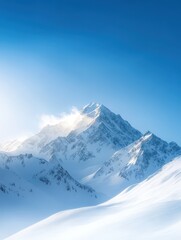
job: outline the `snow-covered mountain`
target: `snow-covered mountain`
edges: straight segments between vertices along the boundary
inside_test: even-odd
[[[65,138],[69,142],[73,142],[78,141],[77,145],[83,142],[86,144],[95,145],[95,152],[102,151],[102,147],[108,146],[114,150],[118,149],[122,147],[126,146],[136,140],[141,136],[141,133],[135,129],[126,121],[122,119],[120,115],[117,115],[112,112],[103,105],[95,103],[91,103],[78,112],[78,116],[72,120],[76,122],[69,127],[69,123],[67,125],[60,120],[59,124],[44,127],[39,133],[32,137],[24,141],[18,149],[21,152],[40,153],[45,153],[45,156],[51,157],[54,153],[53,149],[49,149],[55,139],[55,146],[57,141],[61,141],[56,138]],[[88,152],[86,155],[89,153],[89,149],[87,145],[86,148]],[[86,147],[84,145],[83,149]],[[83,150],[81,148],[79,151]],[[51,145],[48,144],[51,143]]]
[[[156,174],[140,183],[136,187],[127,189],[114,198],[103,204],[97,206],[79,209],[70,210],[58,213],[22,231],[5,240],[28,240],[32,239],[37,240],[41,239],[48,240],[52,238],[55,240],[61,239],[68,240],[82,240],[103,239],[108,240],[112,239],[117,240],[121,239],[126,240],[133,240],[138,239],[143,240],[147,239],[148,240],[180,240],[181,217],[181,158],[177,158],[159,170]]]
[[[0,153],[0,209],[2,214],[0,220],[0,225],[4,226],[4,232],[0,230],[0,238],[23,228],[58,211],[73,208],[95,205],[106,200],[110,199],[123,191],[128,187],[135,190],[146,178],[146,184],[149,180],[149,177],[161,170],[164,165],[171,166],[172,160],[181,154],[181,148],[174,142],[168,143],[149,132],[143,135],[139,131],[135,129],[118,114],[112,112],[102,104],[91,103],[69,115],[64,116],[57,124],[45,126],[40,132],[20,143],[16,142],[12,143]],[[127,189],[122,196],[127,196]],[[98,207],[99,211],[106,208]],[[15,226],[14,222],[20,223]],[[74,211],[69,213],[74,215]]]
[[[72,122],[67,123],[63,118],[58,124],[44,127],[39,133],[24,141],[13,154],[31,153],[38,157],[41,157],[49,161],[56,161],[62,165],[70,174],[74,178],[81,182],[87,176],[92,174],[100,168],[105,161],[110,158],[115,151],[130,144],[141,137],[142,135],[139,131],[133,128],[127,121],[123,120],[121,116],[112,112],[102,104],[94,103],[90,103],[80,110],[71,118]]]
[[[159,138],[150,132],[149,132],[144,135],[138,140],[126,147],[121,149],[113,154],[113,156],[107,161],[105,161],[102,167],[92,175],[87,177],[84,181],[96,189],[109,195],[113,194],[117,194],[128,186],[135,184],[143,180],[158,170],[163,166],[170,161],[175,157],[181,155],[181,148],[175,142],[168,143]]]
[[[83,108],[80,112],[86,119],[92,119],[86,127],[82,128],[75,129],[69,133],[66,137],[59,137],[47,144],[40,150],[40,154],[44,156],[50,160],[53,159],[57,159],[72,175],[80,181],[85,177],[91,174],[100,168],[107,158],[108,159],[117,150],[128,145],[141,137],[141,133],[133,128],[128,122],[122,119],[120,115],[117,115],[113,113],[103,105],[92,103]]]
[[[143,180],[147,177],[152,174],[176,156],[181,155],[181,148],[175,143],[167,143],[149,132],[143,135],[139,131],[134,128],[118,114],[112,112],[102,104],[94,103],[90,103],[80,110],[77,110],[73,117],[60,120],[58,124],[46,126],[37,134],[23,142],[14,153],[16,155],[24,153],[34,153],[39,158],[47,159],[47,165],[54,164],[59,165],[69,173],[72,178],[79,182],[90,186],[99,192],[103,193],[108,197],[112,197],[128,186],[139,182]],[[24,172],[24,177],[27,177],[28,173]]]

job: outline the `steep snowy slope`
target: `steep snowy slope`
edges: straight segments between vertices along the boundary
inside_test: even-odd
[[[9,168],[0,167],[0,213],[1,211],[0,218],[0,240],[7,236],[45,217],[58,210],[57,206],[57,202],[50,196],[30,182],[23,178],[13,171],[9,170]],[[3,154],[3,160],[8,159],[8,157]],[[2,155],[0,159],[2,162]],[[46,207],[49,206],[49,208]],[[56,206],[54,207],[50,206]]]
[[[159,169],[165,164],[172,160],[175,156],[181,155],[181,149],[175,142],[168,143],[162,140],[153,134],[148,132],[138,140],[132,144],[114,153],[112,157],[107,161],[103,165],[98,171],[84,179],[84,183],[87,183],[96,189],[110,196],[117,194],[122,190],[130,185],[135,184],[143,180],[155,172]]]
[[[129,188],[114,198],[107,202],[98,206],[71,210],[58,213],[39,223],[22,231],[6,240],[28,240],[32,239],[37,240],[42,239],[47,240],[52,239],[57,240],[61,239],[68,240],[90,240],[94,239],[115,240],[131,240],[136,239],[145,240],[180,240],[181,218],[181,157],[179,157],[167,164],[158,172],[133,188]]]

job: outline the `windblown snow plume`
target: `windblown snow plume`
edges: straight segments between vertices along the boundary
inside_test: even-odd
[[[40,122],[41,131],[35,135],[31,137],[26,140],[18,147],[18,151],[26,153],[32,153],[36,155],[38,155],[39,152],[42,147],[59,137],[66,137],[71,131],[81,132],[85,130],[93,120],[94,119],[90,117],[78,110],[77,108],[73,107],[70,112],[71,113],[63,113],[59,115],[61,116],[47,115],[42,115]]]
[[[50,126],[57,125],[61,125],[61,126],[65,131],[65,135],[66,135],[77,127],[77,125],[80,125],[80,127],[88,124],[91,120],[90,118],[86,116],[81,114],[81,113],[76,107],[72,107],[70,113],[62,113],[58,116],[52,115],[47,115],[45,114],[41,116],[40,125],[41,129],[49,125]]]

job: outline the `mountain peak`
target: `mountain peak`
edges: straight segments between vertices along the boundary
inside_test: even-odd
[[[89,117],[93,117],[97,116],[101,113],[106,112],[104,111],[111,112],[111,111],[102,104],[94,102],[91,102],[91,103],[87,105],[82,109],[82,113],[88,115]]]
[[[101,106],[101,104],[96,102],[91,102],[82,108],[84,109],[82,110],[94,110],[100,106]]]
[[[82,112],[86,114],[88,114],[100,108],[102,104],[94,102],[92,102],[88,104],[84,107],[83,108]]]
[[[149,135],[153,135],[153,133],[152,132],[148,130],[144,135],[145,136]]]

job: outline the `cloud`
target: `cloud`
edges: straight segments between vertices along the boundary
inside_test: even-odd
[[[40,123],[40,128],[42,128],[48,125],[54,125],[58,124],[61,120],[61,117],[60,117],[53,115],[48,115],[44,114],[41,116]]]

